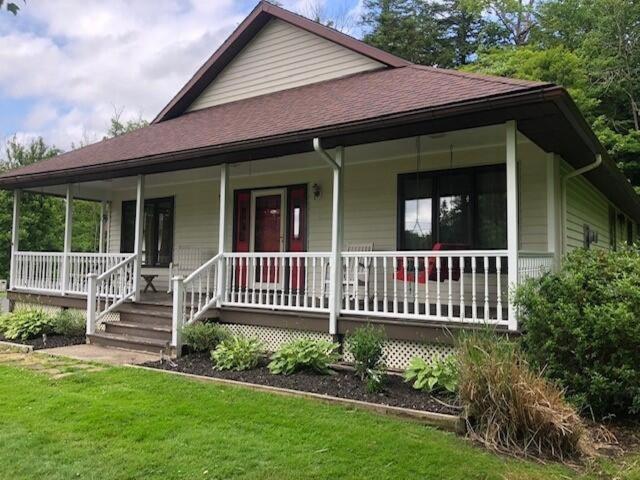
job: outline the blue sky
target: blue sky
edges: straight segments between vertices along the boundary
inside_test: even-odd
[[[46,141],[67,150],[73,143],[98,141],[102,136],[114,111],[122,111],[122,119],[142,117],[151,120],[155,115],[253,8],[258,0],[67,0],[54,2],[50,0],[28,0],[16,18],[4,11],[0,13],[0,142],[15,134],[23,140],[42,135]],[[349,34],[359,35],[357,20],[363,0],[280,0],[286,8],[306,15],[319,8],[326,15],[342,15],[350,18]]]

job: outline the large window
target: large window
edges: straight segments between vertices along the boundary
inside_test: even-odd
[[[174,202],[173,196],[168,198],[146,199],[144,205],[143,245],[142,250],[142,265],[149,267],[166,267],[172,262],[173,242]],[[127,201],[122,203],[121,252],[130,253],[134,252],[135,234],[135,215],[136,201]]]
[[[506,249],[506,173],[504,165],[454,170],[439,172],[423,172],[400,175],[398,189],[398,245],[401,250],[431,250],[436,243],[454,246],[458,249]]]

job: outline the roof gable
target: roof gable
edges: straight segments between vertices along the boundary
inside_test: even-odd
[[[271,19],[204,90],[186,110],[192,111],[234,101],[362,72],[386,67],[386,65],[331,41],[278,19]]]
[[[152,123],[160,122],[183,114],[205,90],[253,39],[269,21],[276,19],[347,49],[382,65],[390,67],[410,66],[410,62],[366,44],[347,35],[262,0],[251,13],[211,57],[205,63],[178,93],[163,109],[157,116]]]

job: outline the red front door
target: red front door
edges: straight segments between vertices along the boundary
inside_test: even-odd
[[[259,195],[255,197],[254,247],[254,252],[280,252],[282,247],[283,210],[282,212],[283,194],[279,194]],[[264,268],[261,281],[271,283],[279,281],[280,273],[277,268],[270,268],[268,272]],[[273,266],[276,263],[274,259],[270,259]]]

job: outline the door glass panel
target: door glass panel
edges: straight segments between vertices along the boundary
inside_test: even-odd
[[[256,197],[255,210],[255,246],[254,250],[258,252],[276,252],[280,251],[281,220],[281,195],[268,195]]]
[[[439,219],[439,242],[447,244],[456,244],[469,248],[472,243],[472,218],[470,205],[471,203],[471,176],[466,174],[458,174],[456,175],[447,175],[440,178],[439,185]]]
[[[157,264],[162,265],[168,265],[171,261],[172,254],[173,210],[173,203],[170,199],[157,204],[157,258]]]
[[[151,265],[155,264],[155,260],[156,252],[153,246],[155,244],[154,239],[155,227],[154,205],[145,205],[144,212],[143,238],[142,253],[142,265]]]
[[[432,217],[433,197],[433,184],[431,179],[420,179],[416,177],[412,177],[404,179],[404,228],[402,234],[402,245],[404,249],[411,250],[426,250],[431,249],[433,242],[433,221]]]

